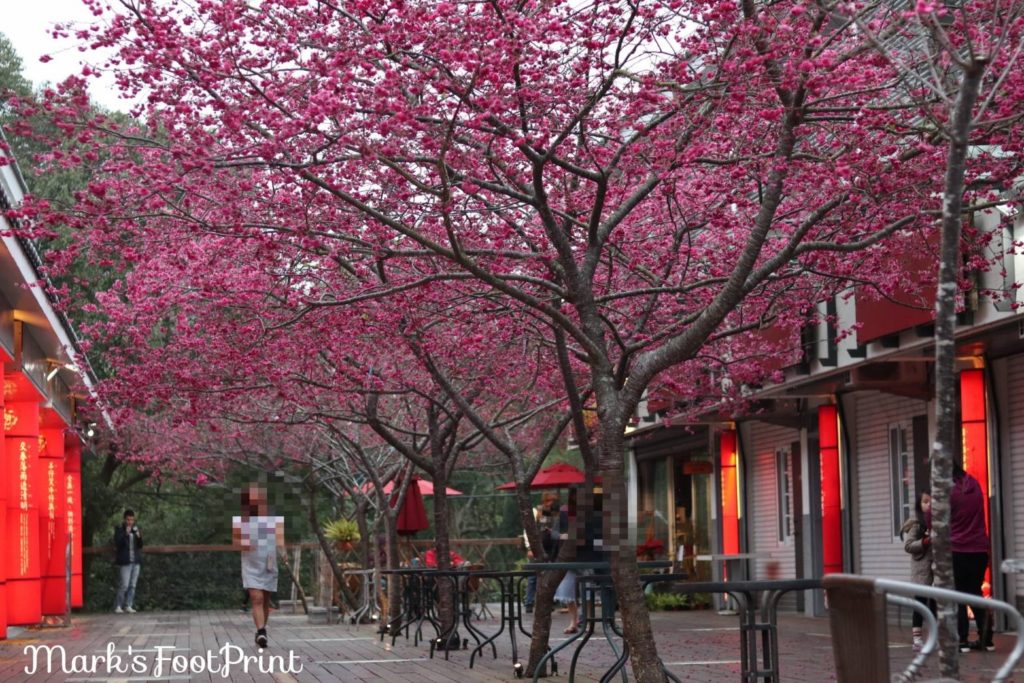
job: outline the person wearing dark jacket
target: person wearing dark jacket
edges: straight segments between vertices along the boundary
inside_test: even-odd
[[[980,485],[974,477],[964,471],[960,463],[954,463],[953,485],[950,494],[950,538],[955,590],[978,596],[982,596],[982,586],[989,561],[990,542],[985,523],[985,499]],[[974,610],[979,641],[969,642],[969,622],[966,606],[961,604],[958,608],[958,632],[961,652],[984,649],[994,650],[991,630],[988,625],[988,610]]]
[[[114,527],[115,563],[118,567],[120,580],[114,613],[135,613],[134,598],[140,568],[143,543],[140,530],[135,523],[135,514],[130,508],[124,511],[123,524]]]

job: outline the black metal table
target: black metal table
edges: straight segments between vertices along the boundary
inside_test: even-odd
[[[672,588],[676,592],[689,594],[700,593],[727,593],[739,603],[741,660],[741,680],[745,683],[755,683],[761,678],[767,683],[778,683],[780,673],[778,649],[777,614],[779,601],[784,594],[795,591],[822,589],[821,579],[802,579],[751,581],[707,582],[685,582],[686,574],[643,575],[640,580],[644,585],[657,582],[679,582]],[[628,646],[624,646],[624,651],[609,673],[622,669],[628,658]],[[758,637],[761,633],[761,658],[758,652]]]
[[[436,649],[443,649],[445,653],[445,659],[448,660],[452,643],[460,644],[464,647],[468,646],[467,642],[462,640],[458,634],[458,627],[460,620],[468,633],[472,636],[479,650],[486,635],[472,624],[472,609],[469,582],[470,578],[479,572],[466,569],[450,569],[446,570],[434,569],[433,573],[439,580],[446,579],[451,581],[453,589],[453,605],[454,613],[451,626],[442,633],[439,626],[437,637],[431,641],[430,654],[432,659]],[[496,650],[492,644],[492,649],[496,658]]]
[[[517,628],[528,638],[533,636],[523,627],[519,598],[519,588],[523,580],[535,573],[531,571],[471,571],[469,576],[493,580],[499,584],[501,592],[501,610],[499,630],[478,645],[471,654],[470,661],[470,668],[472,668],[477,654],[481,654],[486,645],[491,645],[493,655],[497,658],[494,642],[505,630],[507,624],[512,650],[513,670],[516,677],[521,677],[523,669],[518,657],[518,648],[516,632]]]
[[[628,651],[624,642],[621,654],[614,636],[621,638],[622,634],[615,625],[616,598],[609,573],[611,565],[606,561],[590,562],[571,562],[527,563],[523,568],[530,571],[552,571],[569,570],[577,572],[577,598],[583,609],[584,626],[563,643],[547,652],[538,663],[533,680],[537,683],[549,660],[552,662],[552,670],[557,671],[554,656],[580,639],[571,659],[568,681],[573,683],[576,665],[583,648],[593,635],[599,622],[603,634],[619,661],[625,662],[623,655],[628,659]],[[638,562],[640,569],[666,568],[671,566],[671,562],[666,561]],[[616,673],[620,673],[623,683],[627,683],[627,677],[621,665],[608,671],[601,679],[603,683],[611,679]],[[600,615],[597,611],[597,598],[600,593],[601,600]],[[594,575],[580,575],[585,571],[601,572]],[[592,584],[591,590],[587,590],[588,584]],[[672,675],[666,672],[669,677],[675,679]]]
[[[434,575],[437,570],[425,567],[380,570],[383,575],[392,576],[402,581],[402,606],[400,614],[393,621],[386,617],[382,621],[380,641],[384,640],[385,636],[391,635],[393,647],[398,637],[404,630],[407,640],[412,630],[414,646],[423,638],[422,631],[423,622],[428,621],[434,629],[436,633],[440,633],[440,627],[433,614]],[[415,630],[411,629],[415,623]]]

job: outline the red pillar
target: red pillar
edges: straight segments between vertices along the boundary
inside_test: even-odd
[[[23,625],[37,624],[42,620],[38,504],[38,473],[39,403],[8,400],[4,407],[5,432],[4,437],[8,482],[6,563],[8,594],[8,624]]]
[[[62,615],[66,613],[66,565],[65,556],[67,533],[64,509],[66,497],[64,471],[64,428],[43,428],[39,438],[40,447],[39,490],[41,495],[39,518],[42,589],[42,611],[44,615]],[[59,416],[53,414],[46,416],[49,422],[60,422]]]
[[[986,393],[984,371],[980,369],[969,369],[960,372],[962,437],[963,465],[965,471],[977,480],[982,490],[985,502],[984,509],[986,531],[991,539],[989,500],[989,482]],[[989,596],[991,588],[991,567],[986,572],[984,591]]]
[[[737,435],[735,430],[723,430],[720,436],[721,495],[722,501],[722,550],[724,554],[738,554],[740,549],[739,538],[739,504]]]
[[[822,521],[822,541],[824,574],[843,572],[843,549],[841,503],[841,486],[839,444],[839,423],[836,405],[825,405],[818,408]]]
[[[65,491],[65,514],[67,534],[70,538],[71,552],[71,607],[82,607],[84,603],[82,572],[82,505],[81,482],[81,442],[75,433],[67,433],[65,440],[65,456],[64,469]]]

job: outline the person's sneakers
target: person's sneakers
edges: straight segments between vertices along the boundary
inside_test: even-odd
[[[987,652],[994,652],[996,648],[993,642],[987,642],[989,643],[985,643],[984,648]]]
[[[528,604],[526,605],[525,606],[525,612],[529,614],[534,612],[534,605],[532,604]]]
[[[257,630],[255,638],[256,645],[260,648],[266,648],[268,645],[268,639],[265,627]]]
[[[124,612],[124,611],[120,606],[116,606],[114,610],[115,615],[116,614],[120,614]]]
[[[914,652],[919,652],[923,649],[924,640],[921,635],[914,635],[913,640],[912,647]]]
[[[132,606],[129,606],[125,608],[125,612],[133,614],[137,612]]]
[[[971,643],[965,642],[960,642],[959,647],[959,652],[964,653],[970,652],[972,648]]]

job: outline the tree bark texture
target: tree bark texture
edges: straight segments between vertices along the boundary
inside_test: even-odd
[[[973,109],[978,96],[985,65],[973,60],[963,72],[952,118],[944,184],[938,290],[936,300],[935,356],[935,403],[936,437],[931,456],[932,532],[934,586],[950,589],[954,588],[949,523],[953,464],[957,450],[956,417],[958,409],[956,384],[955,353],[956,302],[961,261],[960,248],[964,178]],[[940,634],[940,667],[943,677],[959,678],[958,641],[956,622],[956,605],[949,603],[939,603]]]

